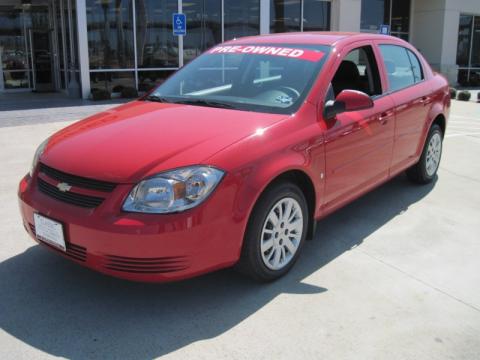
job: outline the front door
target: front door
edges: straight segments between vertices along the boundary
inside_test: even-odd
[[[337,70],[332,80],[333,97],[337,96],[341,91],[346,89],[361,91],[370,95],[374,103],[374,107],[370,109],[342,113],[328,123],[329,128],[326,133],[326,166],[324,208],[327,211],[342,205],[350,199],[381,181],[387,178],[392,153],[394,130],[394,117],[393,112],[394,104],[390,96],[382,96],[382,86],[374,50],[369,44],[345,51],[337,64]]]
[[[31,51],[33,70],[34,90],[38,92],[46,92],[55,90],[55,83],[52,50],[52,32],[48,30],[30,30],[31,46]]]

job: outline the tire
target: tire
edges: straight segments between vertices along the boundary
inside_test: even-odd
[[[440,163],[443,145],[443,134],[441,129],[437,124],[433,124],[430,130],[425,143],[422,154],[417,164],[414,165],[406,171],[408,178],[413,182],[419,184],[429,184],[435,177]]]
[[[244,238],[241,256],[236,269],[260,282],[267,282],[275,280],[283,276],[292,268],[298,257],[305,241],[308,229],[309,215],[307,204],[303,193],[297,185],[289,182],[282,182],[274,185],[265,191],[255,205],[249,220]],[[274,223],[275,218],[283,220]],[[284,216],[279,216],[281,210]]]

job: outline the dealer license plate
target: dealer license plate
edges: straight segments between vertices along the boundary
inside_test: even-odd
[[[42,241],[63,251],[66,251],[66,246],[64,236],[63,227],[61,223],[55,221],[35,213],[34,216],[34,220],[36,236],[38,239]]]

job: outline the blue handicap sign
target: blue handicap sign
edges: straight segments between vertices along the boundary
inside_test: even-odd
[[[379,29],[379,33],[383,35],[390,35],[390,26],[385,24],[381,24]]]
[[[186,34],[186,15],[181,13],[174,13],[173,16],[172,20],[173,24],[173,35],[180,36],[185,36]]]

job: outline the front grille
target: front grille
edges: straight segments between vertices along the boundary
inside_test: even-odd
[[[71,185],[78,187],[94,190],[105,192],[112,192],[117,184],[114,183],[82,177],[70,174],[65,173],[61,171],[54,169],[40,162],[39,167],[39,171],[43,173],[53,179],[57,180],[61,182],[65,182]]]
[[[183,256],[173,257],[147,258],[137,258],[108,255],[106,257],[105,268],[116,271],[135,273],[163,273],[179,271],[187,269],[189,266],[189,262],[187,258]]]
[[[66,243],[66,250],[64,253],[63,251],[52,246],[47,243],[43,242],[40,242],[51,249],[56,251],[69,257],[73,259],[81,262],[85,262],[86,260],[86,248],[81,246],[70,243]],[[29,226],[34,236],[36,236],[35,225],[31,224],[29,224]]]
[[[95,208],[103,202],[103,198],[93,196],[74,193],[70,191],[64,192],[60,191],[56,186],[52,185],[45,181],[40,178],[37,178],[38,187],[41,192],[60,201],[61,201],[77,206],[87,208]]]

